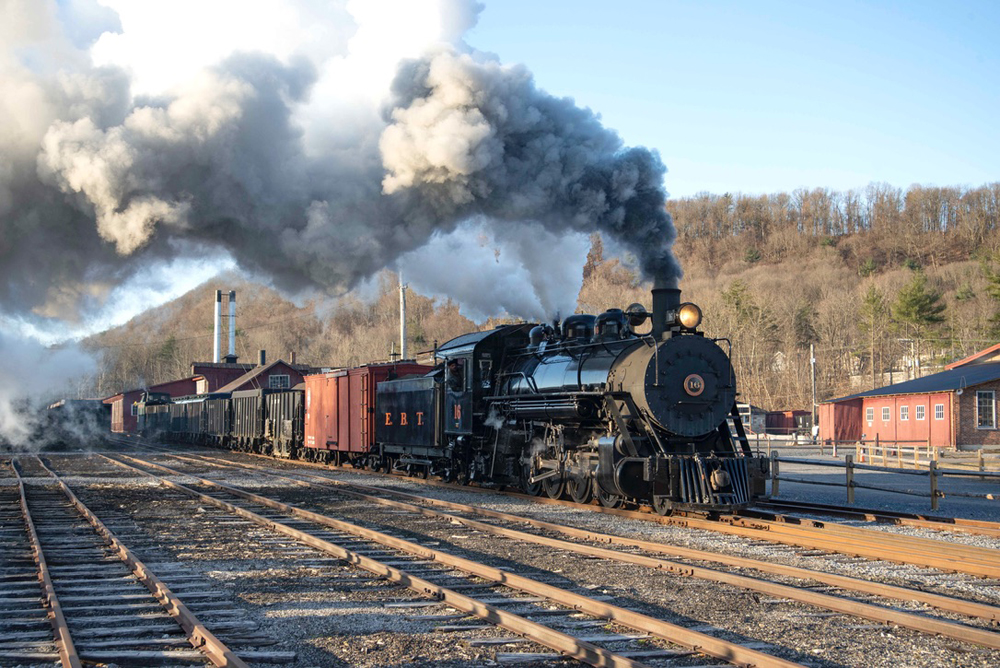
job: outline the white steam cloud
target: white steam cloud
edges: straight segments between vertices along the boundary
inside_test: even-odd
[[[9,447],[37,449],[47,434],[40,428],[44,409],[71,385],[96,371],[96,364],[91,357],[74,346],[47,348],[39,343],[9,336],[0,332],[0,403],[0,452]]]

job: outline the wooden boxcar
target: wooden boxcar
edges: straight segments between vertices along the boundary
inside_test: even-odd
[[[375,364],[305,377],[305,410],[303,455],[306,459],[339,463],[351,462],[357,465],[373,464],[369,460],[375,443],[376,411],[375,406],[376,386],[383,381],[408,375],[428,373],[433,367],[410,362]]]

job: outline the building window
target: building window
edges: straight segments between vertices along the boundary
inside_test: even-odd
[[[944,404],[935,404],[935,420],[943,420],[945,416],[945,408]]]
[[[882,407],[882,422],[889,422],[891,419],[891,407]]]
[[[909,413],[908,406],[900,406],[900,421],[908,421],[909,417]]]
[[[866,421],[871,424],[874,420],[874,407],[866,407]]]
[[[921,405],[915,406],[916,420],[925,420],[925,406]]]
[[[269,389],[288,389],[290,386],[290,377],[286,374],[278,374],[269,376]]]
[[[976,411],[977,415],[977,428],[982,429],[996,429],[995,391],[977,391]]]
[[[131,403],[131,416],[134,416],[133,417],[138,415],[138,407],[137,403],[133,403],[132,405]]]

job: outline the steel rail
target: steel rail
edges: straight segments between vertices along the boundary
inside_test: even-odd
[[[207,486],[225,491],[246,500],[403,551],[527,593],[546,598],[588,614],[645,632],[667,641],[746,668],[790,668],[798,664],[610,604],[602,602],[518,575],[358,526],[226,485],[216,481],[125,455],[119,455],[124,458],[171,474],[192,478]],[[208,503],[221,504],[248,517],[255,514],[124,463],[113,457],[106,457],[111,461],[126,466],[161,481],[173,488],[185,491]],[[269,526],[276,525],[274,520],[261,519]],[[473,599],[467,599],[477,606],[484,606]],[[416,581],[415,576],[405,575],[408,579]],[[318,541],[315,537],[303,534],[307,538]],[[436,585],[430,585],[436,590],[441,588]]]
[[[307,478],[317,478],[320,482],[312,483],[249,465],[213,465],[262,471],[269,476],[313,487],[322,486],[335,489],[354,498],[439,519],[455,521],[478,531],[585,555],[638,565],[744,588],[798,601],[846,614],[891,624],[925,633],[944,636],[994,649],[1000,649],[1000,634],[948,621],[940,620],[799,588],[680,563],[578,544],[497,526],[416,505],[391,500],[351,490],[359,489],[427,502],[423,497],[333,480],[309,474],[297,474]],[[579,530],[566,531],[566,527],[532,520],[533,525],[598,542],[605,542],[612,537]],[[963,607],[979,613],[971,615],[994,621],[1000,619],[1000,608],[983,604],[973,603]],[[439,505],[466,512],[474,512],[479,509],[450,502],[441,501]],[[523,518],[493,511],[483,511],[485,515],[522,522]],[[935,595],[938,599],[963,604],[967,602]],[[179,458],[202,462],[201,458],[173,455]],[[644,541],[627,541],[634,546],[645,547]],[[753,567],[767,571],[767,564],[759,562]],[[877,586],[870,589],[884,596]],[[915,600],[904,595],[902,600]]]
[[[990,578],[1000,578],[1000,550],[971,546],[963,544],[846,526],[835,523],[825,523],[821,526],[801,526],[729,515],[723,515],[717,521],[737,527],[748,527],[766,531],[772,535],[816,537],[815,543],[816,547],[845,545],[859,555],[915,563],[921,560],[924,565],[959,571]]]
[[[605,514],[684,528],[695,528],[749,538],[876,559],[975,575],[981,577],[1000,579],[1000,556],[982,548],[970,559],[952,558],[948,553],[953,551],[961,553],[966,546],[953,542],[925,539],[909,540],[902,549],[888,550],[885,546],[887,533],[851,527],[851,535],[846,537],[831,535],[830,527],[841,526],[831,522],[822,527],[797,527],[733,517],[716,520],[697,517],[662,516],[655,513],[604,507],[597,505],[583,505],[570,501],[514,492],[464,486],[459,489],[482,493],[496,493],[545,505],[560,505]],[[314,467],[385,476],[381,473],[331,465],[305,463]],[[421,480],[421,483],[455,489],[454,485],[437,481]]]
[[[990,521],[906,513],[805,502],[771,500],[757,502],[754,507],[741,512],[745,514],[756,512],[755,508],[781,510],[800,513],[825,514],[871,522],[927,528],[942,531],[953,531],[1000,538],[1000,523]],[[812,522],[809,520],[775,513],[774,520],[784,522]]]
[[[548,627],[487,603],[482,603],[470,597],[357,553],[274,520],[148,472],[106,455],[101,455],[114,463],[152,478],[166,486],[237,515],[269,529],[286,535],[309,546],[331,554],[383,578],[402,584],[420,595],[436,598],[456,609],[476,616],[495,625],[506,629],[567,656],[601,668],[648,668],[646,665]],[[165,469],[176,475],[199,478],[124,455],[119,455],[147,466]],[[243,491],[225,489],[243,499]],[[201,481],[211,486],[224,487],[207,481]]]
[[[684,528],[694,528],[812,549],[818,549],[866,558],[933,568],[951,572],[960,572],[981,577],[1000,579],[1000,556],[980,547],[970,558],[963,559],[950,556],[949,552],[961,553],[966,546],[952,542],[914,538],[906,542],[901,549],[891,550],[886,548],[887,536],[894,535],[860,528],[846,527],[853,532],[848,536],[834,536],[831,527],[839,526],[833,522],[821,527],[799,527],[729,516],[715,520],[704,518],[673,516],[663,516],[653,513],[591,505],[583,505],[570,501],[507,491],[464,486],[459,489],[480,493],[497,493],[546,505],[560,505],[594,512]],[[329,470],[333,469],[373,475],[387,475],[382,473],[340,466],[299,461],[295,463]],[[421,479],[421,483],[455,489],[453,484]],[[276,458],[252,453],[240,453],[271,460]]]
[[[50,468],[41,459],[37,458],[42,467],[52,476],[66,497],[132,572],[147,588],[171,617],[179,624],[186,634],[192,646],[203,653],[216,666],[232,668],[248,668],[247,664],[214,635],[160,579],[145,566],[89,508],[80,501],[69,486]]]
[[[38,577],[44,594],[43,599],[53,630],[54,637],[61,664],[65,668],[82,668],[81,660],[75,648],[70,631],[53,585],[44,554],[29,508],[23,479],[12,459],[11,466],[17,479],[21,507],[27,531],[31,542],[33,555],[38,571]]]

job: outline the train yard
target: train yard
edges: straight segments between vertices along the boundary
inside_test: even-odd
[[[133,442],[93,454],[7,457],[2,463],[3,563],[0,573],[0,666],[79,664],[136,665],[447,665],[560,665],[568,659],[601,666],[854,666],[939,665],[990,666],[1000,657],[1000,541],[989,523],[975,522],[975,533],[924,517],[917,526],[882,518],[817,519],[818,509],[763,508],[719,517],[658,515],[361,471],[188,447],[170,449]]]

